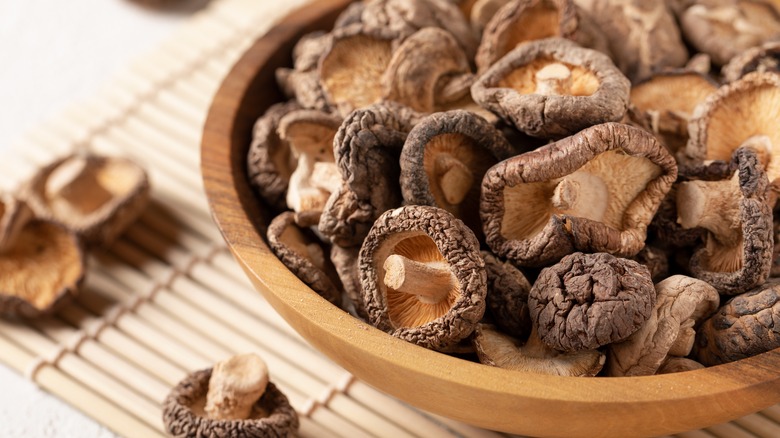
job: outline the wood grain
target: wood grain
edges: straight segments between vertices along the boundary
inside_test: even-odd
[[[257,201],[249,187],[244,166],[253,123],[269,106],[282,98],[273,78],[276,67],[290,65],[292,46],[300,36],[315,29],[329,30],[338,12],[348,4],[348,0],[326,0],[313,3],[289,17],[253,45],[227,77],[213,101],[203,132],[201,166],[210,209],[226,241],[252,283],[293,327],[314,346],[366,383],[422,409],[481,427],[513,433],[546,436],[597,437],[655,436],[689,430],[728,421],[780,402],[780,349],[730,364],[678,374],[632,378],[574,378],[543,376],[489,367],[440,354],[400,341],[354,318],[325,301],[295,277],[273,256],[262,237],[271,212]]]

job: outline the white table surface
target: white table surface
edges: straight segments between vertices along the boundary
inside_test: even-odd
[[[1,0],[0,5],[0,160],[9,153],[9,146],[23,134],[74,101],[88,97],[133,59],[151,49],[196,10],[204,6],[208,0],[181,0],[174,8],[162,11],[141,7],[128,0]],[[37,388],[33,384],[0,363],[0,437],[8,438],[63,437],[114,437],[112,433],[65,403]]]

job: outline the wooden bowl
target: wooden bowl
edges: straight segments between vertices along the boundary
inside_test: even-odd
[[[728,421],[780,402],[780,349],[729,364],[678,374],[630,378],[581,378],[544,376],[495,368],[444,355],[399,340],[352,317],[324,300],[299,280],[273,255],[264,241],[265,229],[271,213],[258,201],[249,186],[244,165],[253,123],[268,107],[282,98],[274,79],[275,68],[291,64],[291,50],[296,40],[307,32],[330,29],[338,13],[350,2],[346,0],[325,0],[313,2],[286,18],[251,47],[229,74],[215,97],[206,122],[202,146],[202,169],[206,191],[214,217],[228,245],[255,287],[265,296],[274,308],[312,345],[359,378],[378,389],[422,409],[483,428],[528,435],[585,437],[604,436],[651,436],[679,432]]]

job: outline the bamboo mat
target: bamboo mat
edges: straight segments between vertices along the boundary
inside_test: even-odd
[[[154,437],[164,435],[160,406],[168,391],[191,371],[204,368],[235,353],[255,351],[267,360],[272,378],[287,395],[301,417],[301,437],[456,437],[499,438],[507,435],[479,429],[417,410],[362,383],[309,346],[273,310],[252,287],[230,255],[209,215],[199,173],[200,134],[211,98],[223,78],[245,49],[275,21],[305,0],[278,2],[251,0],[214,0],[157,50],[140,59],[93,98],[77,105],[35,130],[12,148],[12,155],[0,161],[0,189],[13,190],[43,164],[81,147],[98,153],[131,157],[148,169],[153,186],[153,202],[142,217],[112,247],[91,253],[86,285],[76,301],[48,319],[23,322],[0,321],[0,361],[122,436]],[[676,435],[688,438],[735,437],[780,437],[780,404],[732,422]]]

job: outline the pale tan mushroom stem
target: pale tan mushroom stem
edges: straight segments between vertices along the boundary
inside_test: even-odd
[[[563,178],[555,187],[552,199],[552,203],[555,208],[566,214],[598,221],[602,220],[608,207],[609,195],[608,187],[599,176],[583,171],[577,171]]]
[[[736,244],[741,237],[741,224],[739,214],[739,200],[741,196],[737,171],[730,180],[716,181],[692,181],[680,183],[677,194],[678,223],[685,229],[702,227],[710,231],[718,241],[724,244]]]
[[[450,291],[457,287],[458,281],[446,262],[419,262],[397,254],[393,254],[386,259],[383,266],[385,271],[384,282],[385,286],[404,293],[416,295],[420,302],[431,304],[438,303],[446,297]]]
[[[209,418],[221,420],[244,419],[250,418],[253,406],[264,393],[269,381],[267,366],[259,356],[250,353],[235,356],[214,366],[210,380],[205,409],[206,414]]]
[[[562,95],[571,94],[572,84],[572,77],[571,72],[566,65],[559,63],[551,63],[542,68],[535,74],[536,84],[536,88],[535,93],[545,95]]]
[[[474,176],[470,169],[461,161],[449,154],[445,153],[441,153],[436,158],[434,164],[434,172],[438,179],[439,185],[447,202],[451,204],[459,204],[464,200],[474,182]]]

